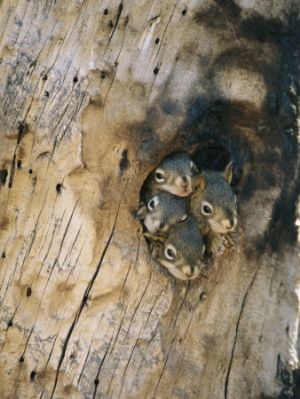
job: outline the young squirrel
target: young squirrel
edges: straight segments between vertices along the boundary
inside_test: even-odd
[[[175,152],[165,157],[156,169],[149,174],[144,184],[143,190],[150,191],[153,196],[160,191],[166,191],[176,196],[184,197],[189,195],[192,191],[192,183],[195,175],[199,173],[197,167],[187,154],[180,152]]]
[[[198,227],[197,222],[194,217],[190,215],[186,220],[181,223],[171,226],[168,235],[164,234],[158,234],[144,233],[144,236],[149,239],[151,244],[150,247],[153,258],[157,260],[161,264],[166,267],[171,274],[177,278],[183,280],[188,280],[195,279],[200,273],[203,266],[202,262],[205,249],[202,233]]]
[[[232,162],[230,162],[223,173],[215,171],[203,171],[195,180],[193,186],[193,191],[190,198],[190,209],[197,221],[198,225],[206,239],[207,243],[207,249],[208,253],[216,253],[222,244],[223,238],[221,234],[225,234],[234,231],[237,223],[237,217],[236,198],[230,186],[232,175]],[[228,240],[231,242],[230,238],[227,236]]]
[[[188,197],[177,197],[172,195],[167,192],[160,192],[149,200],[147,206],[142,204],[142,206],[138,212],[142,215],[143,223],[147,230],[151,233],[156,233],[160,231],[167,232],[171,226],[177,223],[184,221],[188,217],[189,209]]]

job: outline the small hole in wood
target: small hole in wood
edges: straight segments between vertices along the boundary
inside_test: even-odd
[[[8,327],[12,327],[13,325],[13,324],[12,320],[9,320],[8,323]]]
[[[185,8],[182,12],[182,15],[185,16],[187,12],[187,10]]]
[[[73,82],[76,83],[78,82],[78,77],[76,76],[73,78]]]
[[[30,380],[33,381],[34,381],[36,375],[36,371],[32,371],[30,375]]]
[[[20,169],[21,169],[22,165],[22,161],[20,160],[18,160],[17,163],[17,168]]]
[[[5,185],[8,174],[8,173],[7,169],[2,169],[0,172],[0,185]]]
[[[108,24],[109,26],[109,27],[113,28],[114,26],[113,22],[112,21],[111,19]]]
[[[26,296],[29,297],[30,297],[32,293],[32,290],[29,286],[27,289]]]
[[[6,258],[6,256],[5,252],[2,252],[1,258],[4,259]]]
[[[128,168],[129,164],[128,157],[127,159],[128,154],[128,150],[126,148],[122,153],[122,157],[119,164],[120,171],[123,172]]]
[[[99,384],[99,379],[97,378],[94,380],[94,384],[97,385]]]
[[[104,15],[107,15],[109,11],[107,8],[104,10]]]
[[[156,38],[155,42],[157,45],[160,41],[160,39],[158,38]]]
[[[49,92],[47,91],[45,91],[44,95],[45,97],[49,97]]]
[[[49,76],[45,75],[42,77],[42,80],[47,81],[48,77]]]
[[[62,192],[62,186],[63,188],[62,184],[57,184],[56,186],[56,190],[58,194],[61,194]]]
[[[24,361],[24,357],[22,355],[19,360],[20,363],[23,363]]]
[[[159,69],[157,66],[153,71],[153,73],[157,75],[159,71]]]
[[[28,172],[30,174],[34,173],[33,172],[32,169],[29,169]]]
[[[101,75],[100,75],[102,79],[105,79],[106,75],[104,71],[101,71]]]

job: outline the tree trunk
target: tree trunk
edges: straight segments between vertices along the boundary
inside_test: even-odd
[[[299,78],[299,3],[292,1],[281,2],[246,0],[159,1],[3,0],[1,4],[0,75],[1,98],[0,197],[0,288],[1,315],[0,398],[199,398],[203,399],[278,398],[299,398],[298,359],[299,266],[296,221],[299,188],[297,127]],[[238,227],[235,236],[235,249],[220,254],[198,279],[188,282],[177,280],[151,257],[140,222],[133,217],[143,182],[151,170],[170,152],[180,150],[192,154],[200,166],[213,160],[209,154],[222,152],[228,149],[235,164],[233,188],[238,195]]]

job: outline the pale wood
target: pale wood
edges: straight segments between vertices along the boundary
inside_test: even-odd
[[[1,90],[0,199],[0,304],[0,397],[5,398],[196,398],[206,399],[275,398],[293,390],[291,370],[298,369],[299,257],[294,230],[298,158],[295,141],[296,101],[298,54],[296,20],[300,7],[294,2],[252,1],[155,1],[52,1],[2,0],[0,12],[0,86]],[[216,131],[216,137],[226,137],[234,144],[238,143],[244,170],[238,187],[239,224],[235,250],[224,252],[202,277],[189,283],[176,280],[151,258],[143,236],[141,223],[133,218],[142,184],[148,173],[166,154],[179,149],[190,151],[196,146],[197,130],[207,130],[209,138],[215,135],[201,102],[211,103],[220,99],[232,106],[225,115],[215,110],[216,124],[224,124],[224,132]],[[275,94],[278,104],[273,106],[274,118],[282,124],[274,129],[271,114],[265,111],[267,99]],[[290,102],[283,102],[284,93],[288,94]],[[293,75],[295,83],[285,83]]]

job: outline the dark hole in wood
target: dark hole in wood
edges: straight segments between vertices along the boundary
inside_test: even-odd
[[[30,380],[33,381],[34,381],[36,375],[36,371],[32,371],[30,375]]]
[[[122,172],[128,168],[129,164],[128,157],[127,159],[128,151],[126,148],[122,153],[122,157],[119,164],[120,169]]]
[[[17,129],[18,131],[18,136],[17,143],[19,144],[21,140],[29,131],[29,129],[28,124],[27,124],[23,122],[19,122],[18,125]]]
[[[4,169],[0,170],[0,185],[5,185],[6,181],[6,180],[8,173],[7,169]]]
[[[58,194],[61,194],[62,192],[62,184],[57,184],[56,186],[56,190]]]

